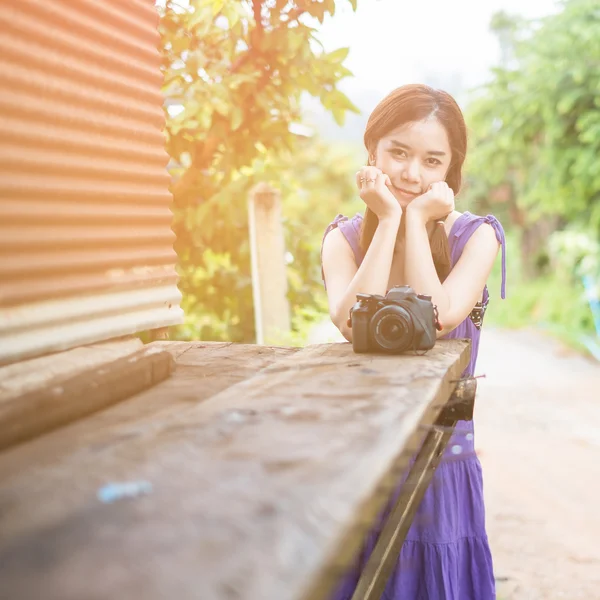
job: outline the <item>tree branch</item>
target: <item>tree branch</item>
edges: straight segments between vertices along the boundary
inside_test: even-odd
[[[264,31],[262,20],[262,0],[252,0],[253,13],[256,27],[261,37]]]
[[[174,197],[184,194],[186,190],[193,186],[194,179],[197,174],[211,158],[218,145],[218,139],[212,136],[205,140],[196,142],[193,149],[191,164],[181,177],[172,187],[172,193]],[[262,21],[262,0],[251,0],[257,33],[254,44],[250,44],[247,51],[239,56],[232,64],[229,70],[229,74],[235,74],[248,62],[259,57],[261,53],[260,48],[256,43],[264,34],[264,27]],[[307,11],[303,8],[296,7],[285,13],[288,19],[279,23],[272,31],[288,28],[290,24],[296,21]],[[268,73],[264,72],[259,80],[252,93],[256,94],[266,86],[270,78]]]

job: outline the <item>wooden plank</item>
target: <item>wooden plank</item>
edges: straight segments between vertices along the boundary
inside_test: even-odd
[[[86,454],[99,452],[141,435],[145,435],[175,414],[182,414],[192,407],[229,387],[254,375],[283,357],[293,355],[300,348],[265,347],[217,342],[192,343],[175,341],[165,342],[153,342],[146,347],[169,351],[176,360],[176,370],[173,376],[156,386],[93,415],[71,426],[64,426],[58,434],[50,434],[48,443],[43,442],[41,452],[37,444],[30,442],[21,446],[12,460],[2,462],[3,467],[0,479],[30,468],[32,464],[43,465],[59,463],[66,456],[82,451]]]
[[[3,591],[13,600],[42,596],[47,599],[198,598],[205,600],[318,600],[326,597],[347,564],[442,406],[447,401],[470,356],[468,341],[440,341],[427,356],[392,356],[354,355],[349,344],[314,346],[284,357],[260,372],[199,403],[188,397],[202,386],[202,379],[188,372],[186,386],[180,381],[176,396],[188,394],[187,405],[149,422],[134,435],[124,438],[107,429],[97,415],[48,436],[0,455],[0,576]],[[152,493],[107,504],[98,501],[97,490],[111,481],[142,480],[152,485]],[[168,387],[168,381],[135,399],[143,405],[146,397]],[[94,444],[86,443],[85,429],[95,428]],[[178,367],[173,379],[187,375]],[[191,350],[180,355],[180,361],[190,357]],[[121,411],[131,400],[110,410]]]
[[[106,342],[83,346],[70,350],[19,362],[0,367],[0,403],[28,392],[46,387],[49,381],[58,377],[69,377],[87,369],[98,367],[123,356],[127,356],[143,347],[142,341],[137,338],[127,337]]]
[[[44,415],[40,413],[40,403],[39,396],[46,394],[51,389],[64,389],[63,383],[87,371],[100,369],[120,358],[129,356],[143,347],[143,343],[137,338],[128,336],[39,357],[0,367],[0,449],[44,432],[44,428],[48,422]],[[55,396],[50,408],[54,411],[58,402],[65,408],[59,424],[63,424],[72,420],[64,402],[64,397]],[[73,419],[78,418],[79,408],[73,415]]]
[[[169,377],[174,367],[174,360],[171,354],[158,348],[144,347],[136,352],[100,365],[96,367],[77,371],[75,375],[55,377],[46,381],[44,386],[36,388],[16,397],[12,397],[0,403],[0,451],[31,439],[96,412],[153,386]]]
[[[289,336],[291,321],[288,295],[287,269],[285,255],[284,231],[281,210],[281,194],[278,190],[263,182],[258,184],[250,191],[248,201],[248,218],[252,284],[256,338],[258,344],[273,344]]]

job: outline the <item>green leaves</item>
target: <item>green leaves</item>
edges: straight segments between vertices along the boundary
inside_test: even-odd
[[[180,259],[181,285],[188,322],[180,334],[205,338],[253,341],[252,299],[247,234],[246,198],[249,187],[260,180],[270,180],[292,198],[296,198],[302,185],[296,175],[298,152],[310,152],[303,138],[290,132],[290,125],[301,121],[300,98],[306,92],[320,98],[339,124],[348,112],[359,111],[338,88],[339,81],[352,74],[343,64],[348,54],[347,47],[325,54],[305,14],[321,21],[335,13],[335,0],[260,0],[260,18],[256,19],[255,3],[249,0],[191,0],[187,9],[169,1],[162,12],[160,27],[165,78],[164,89],[170,111],[167,120],[167,148],[173,160],[174,228],[177,235],[176,247]],[[310,308],[323,301],[318,264],[318,242],[306,243],[291,236],[294,261],[290,268],[292,306]],[[323,212],[336,213],[339,197],[316,176],[312,176],[330,195],[321,198]],[[319,153],[309,161],[312,168],[326,167],[327,161]],[[354,169],[351,165],[348,172],[335,174],[339,189],[348,190],[343,182]],[[302,225],[310,222],[322,211],[301,212]],[[299,236],[298,224],[288,221],[288,230]]]
[[[220,13],[223,9],[226,3],[226,0],[212,0],[212,12],[213,16],[215,16]]]
[[[237,106],[233,106],[231,109],[231,130],[234,131],[238,130],[241,125],[243,121],[243,112],[241,108]]]
[[[327,2],[321,0],[319,1],[307,3],[306,8],[307,12],[312,16],[318,19],[320,23],[324,23],[323,22],[326,12],[332,12],[336,9],[332,0],[328,0]]]
[[[347,111],[357,113],[361,112],[349,99],[347,96],[337,89],[334,89],[329,91],[325,90],[320,94],[321,101],[324,107],[331,111],[336,121],[339,125],[343,125],[345,117]]]
[[[341,48],[334,51],[326,55],[327,60],[334,63],[342,63],[347,57],[349,53],[349,47]]]
[[[559,215],[567,221],[590,220],[600,233],[600,223],[597,219],[598,210],[592,208],[599,203],[600,182],[596,172],[600,150],[600,107],[597,100],[600,87],[600,17],[597,0],[566,0],[562,11],[543,20],[539,26],[511,20],[505,15],[495,21],[507,55],[515,58],[503,68],[496,68],[492,82],[484,87],[478,100],[473,102],[467,114],[472,133],[470,165],[474,177],[487,182],[489,191],[500,181],[512,183],[517,206],[528,209],[531,215]]]
[[[261,22],[256,24],[250,3],[237,0],[194,0],[189,11],[179,12],[167,9],[162,19],[166,26],[161,27],[166,68],[165,89],[173,100],[178,99],[185,108],[184,114],[168,120],[169,148],[177,147],[180,151],[191,150],[201,141],[234,137],[235,156],[221,156],[223,169],[238,169],[252,161],[256,154],[255,141],[276,152],[292,145],[294,136],[283,126],[274,124],[275,115],[280,124],[297,122],[299,100],[304,90],[316,96],[323,90],[335,90],[338,82],[351,73],[342,65],[348,50],[334,51],[328,55],[316,54],[314,30],[298,20],[299,10],[293,3],[262,1]],[[304,0],[297,5],[308,14],[333,14],[334,0]],[[342,122],[346,112],[357,110],[341,93],[337,100],[329,102],[328,106],[338,122]],[[195,160],[190,169],[202,169],[216,157],[213,153],[194,152]],[[186,186],[185,195],[177,194],[176,203],[193,195],[193,190]],[[227,18],[228,25],[218,19]]]

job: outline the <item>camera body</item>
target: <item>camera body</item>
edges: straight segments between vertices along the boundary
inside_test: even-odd
[[[357,294],[357,302],[350,311],[350,323],[352,330],[352,341],[354,353],[380,352],[396,354],[410,350],[423,351],[433,348],[436,340],[437,318],[437,310],[431,301],[431,297],[417,294],[410,286],[399,286],[391,289],[385,296],[364,294]]]

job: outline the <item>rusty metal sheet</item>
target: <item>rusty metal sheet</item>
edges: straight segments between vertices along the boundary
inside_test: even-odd
[[[157,12],[151,0],[120,2],[113,0],[10,0],[0,3],[0,68],[3,74],[0,91],[0,364],[151,328],[162,327],[182,322],[171,221],[168,160],[164,145],[164,120]]]

